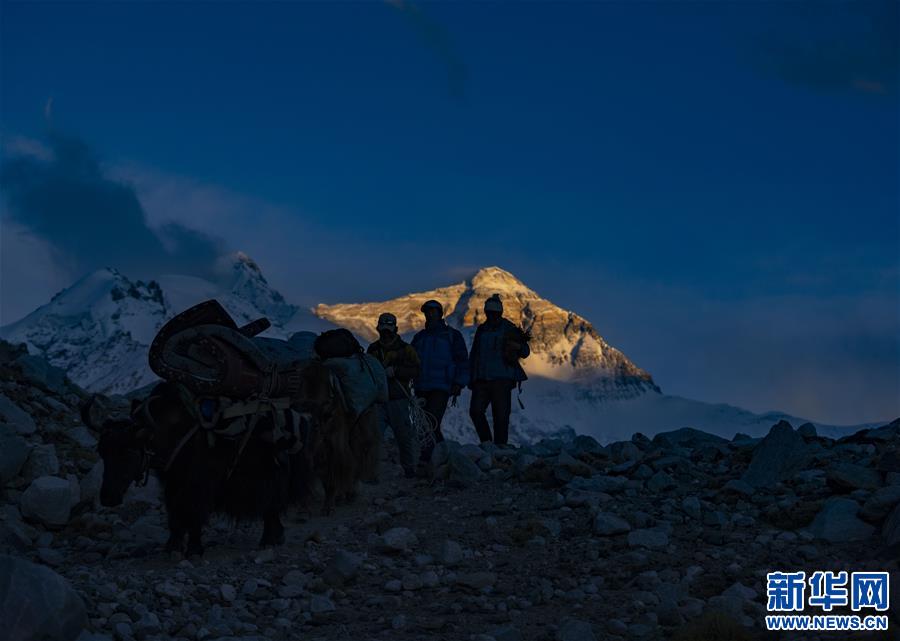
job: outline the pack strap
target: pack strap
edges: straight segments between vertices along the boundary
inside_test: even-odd
[[[179,441],[169,458],[168,461],[163,469],[164,472],[168,472],[180,452],[183,448],[200,428],[201,426],[199,422],[195,422],[193,426]]]
[[[289,409],[291,405],[291,401],[289,397],[280,397],[271,399],[258,399],[250,401],[238,402],[231,403],[229,406],[222,410],[221,419],[228,419],[257,414],[264,410],[282,410]]]
[[[226,480],[230,479],[231,476],[240,459],[243,452],[252,435],[259,418],[260,414],[258,413],[252,415],[246,431],[241,441],[237,452],[230,464],[226,474]]]

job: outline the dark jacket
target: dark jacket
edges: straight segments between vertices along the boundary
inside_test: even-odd
[[[442,320],[419,331],[410,342],[418,354],[421,364],[419,376],[415,380],[416,392],[421,392],[437,390],[450,392],[452,385],[466,386],[469,381],[469,360],[465,341],[459,331],[449,326]]]
[[[367,353],[374,356],[386,367],[394,367],[394,376],[388,378],[390,401],[410,397],[409,383],[419,374],[420,366],[419,358],[415,350],[398,336],[390,345],[384,345],[380,339],[370,344],[367,349]]]
[[[526,380],[527,376],[518,361],[511,365],[504,361],[503,354],[508,341],[515,340],[520,335],[521,331],[518,327],[506,318],[501,318],[500,323],[493,327],[486,322],[481,324],[476,331],[470,355],[472,382],[496,380],[508,380],[514,382],[520,382]],[[520,358],[525,358],[531,353],[527,341],[520,341],[516,356]]]

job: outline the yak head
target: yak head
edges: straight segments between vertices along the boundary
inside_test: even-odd
[[[110,507],[118,506],[123,502],[125,494],[132,483],[141,483],[148,469],[149,455],[148,451],[151,435],[149,428],[143,427],[133,421],[112,421],[104,425],[98,444],[98,450],[103,462],[103,477],[100,492],[100,501],[103,506]]]
[[[97,407],[102,405],[102,398],[95,396],[81,408],[82,421],[88,426],[100,432],[98,443],[98,452],[103,462],[103,477],[100,492],[100,501],[103,506],[110,507],[119,505],[123,502],[125,494],[132,483],[142,481],[147,471],[148,451],[152,437],[152,430],[135,419],[118,416],[114,418],[103,417],[102,411],[98,414]],[[132,411],[137,405],[136,401],[132,405]]]

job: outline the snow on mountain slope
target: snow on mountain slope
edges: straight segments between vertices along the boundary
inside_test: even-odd
[[[514,442],[531,441],[561,432],[591,434],[603,442],[627,438],[637,431],[650,436],[661,431],[689,426],[730,437],[739,431],[758,437],[782,417],[796,426],[805,420],[776,412],[757,414],[728,405],[706,403],[662,394],[648,373],[634,365],[623,353],[609,345],[586,319],[547,302],[506,271],[496,268],[483,269],[467,282],[380,303],[318,306],[313,312],[293,306],[268,284],[257,264],[239,252],[223,263],[218,283],[185,275],[166,275],[148,283],[133,281],[114,269],[99,270],[88,275],[21,320],[0,329],[0,336],[10,341],[27,343],[29,350],[65,370],[73,381],[91,391],[122,394],[157,380],[147,365],[147,350],[156,332],[167,319],[197,302],[216,297],[240,325],[265,315],[274,324],[264,335],[283,338],[298,330],[321,331],[339,324],[371,340],[378,313],[388,310],[397,315],[402,332],[408,334],[422,327],[421,304],[431,297],[443,302],[450,322],[471,342],[475,324],[482,321],[483,301],[495,292],[502,295],[507,316],[533,332],[532,356],[523,362],[530,376],[523,393],[524,411],[514,402],[511,437]],[[449,408],[443,427],[447,436],[464,442],[476,440],[467,412],[469,392],[465,390],[458,406]],[[821,434],[840,435],[865,426],[846,428],[816,424]]]
[[[370,340],[378,338],[374,328],[379,314],[388,311],[396,315],[400,332],[406,334],[421,329],[425,323],[419,307],[427,300],[434,299],[443,304],[448,323],[462,331],[470,342],[475,327],[484,320],[483,306],[486,299],[495,293],[500,294],[504,307],[504,316],[531,332],[533,337],[531,344],[532,355],[522,363],[529,375],[561,381],[575,381],[585,392],[608,399],[637,397],[648,391],[659,391],[650,375],[630,361],[622,352],[608,344],[587,320],[573,312],[564,310],[539,296],[510,273],[497,267],[480,269],[469,281],[430,291],[412,294],[384,302],[355,304],[319,305],[313,310],[320,317],[347,328]]]
[[[10,341],[27,343],[30,352],[42,355],[52,364],[65,370],[73,381],[88,390],[109,393],[124,393],[156,380],[147,363],[147,349],[158,330],[166,320],[194,304],[212,298],[218,299],[240,325],[266,315],[273,325],[264,335],[283,338],[296,329],[302,328],[304,319],[320,326],[322,321],[286,302],[280,294],[269,286],[255,262],[239,251],[222,264],[220,283],[183,275],[165,275],[152,282],[132,281],[115,269],[102,269],[88,275],[58,294],[48,303],[17,322],[0,329],[0,336]]]
[[[803,418],[776,411],[758,414],[727,404],[715,404],[654,392],[631,398],[603,400],[584,397],[575,384],[536,378],[526,382],[521,399],[526,408],[521,410],[514,398],[510,432],[510,440],[515,443],[532,442],[546,436],[584,434],[591,435],[603,444],[628,439],[637,431],[651,437],[658,433],[684,427],[691,427],[731,439],[738,433],[762,438],[778,420],[786,420],[796,427],[809,421]],[[470,393],[466,389],[461,396],[457,408],[449,407],[442,428],[447,437],[463,442],[478,442],[468,412]],[[813,422],[820,435],[837,438],[865,428],[881,426],[883,422],[850,426],[835,426]]]
[[[708,403],[662,394],[652,377],[604,340],[589,321],[573,312],[564,310],[541,297],[508,272],[495,266],[479,270],[471,279],[458,284],[375,303],[319,305],[314,310],[317,315],[373,341],[377,336],[374,328],[379,314],[388,311],[397,316],[399,329],[406,337],[424,326],[420,305],[430,298],[443,303],[448,323],[461,330],[470,345],[475,326],[484,320],[483,307],[486,298],[497,292],[503,301],[505,317],[533,332],[532,355],[521,362],[529,376],[521,399],[527,408],[522,410],[514,400],[510,439],[516,442],[530,441],[561,431],[592,435],[603,443],[628,438],[636,431],[651,436],[659,432],[688,426],[729,437],[739,432],[759,437],[782,418],[797,426],[806,420],[777,412],[757,414],[729,405]],[[465,442],[477,440],[468,414],[469,392],[465,390],[456,408],[449,408],[442,428],[448,437]],[[844,434],[850,429],[816,424],[822,433]]]

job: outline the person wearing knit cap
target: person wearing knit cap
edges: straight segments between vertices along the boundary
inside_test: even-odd
[[[440,426],[450,398],[458,396],[469,381],[469,363],[468,352],[464,338],[458,330],[449,326],[443,318],[443,306],[437,300],[428,300],[420,307],[425,319],[425,327],[414,336],[411,342],[419,357],[421,365],[419,374],[414,381],[415,392],[417,397],[424,399],[424,410],[435,418],[435,443],[443,441]],[[421,459],[429,462],[433,448],[422,448]]]
[[[410,383],[419,373],[420,364],[417,352],[398,335],[397,319],[392,313],[384,313],[379,316],[377,326],[379,339],[368,346],[367,352],[377,358],[384,366],[388,382],[389,397],[386,403],[379,404],[378,410],[383,434],[387,426],[391,427],[398,447],[400,463],[407,478],[413,478],[419,453],[419,439],[410,419],[410,408],[411,398]]]
[[[493,441],[497,445],[507,445],[511,404],[512,388],[528,378],[518,360],[529,356],[528,335],[503,316],[503,304],[498,293],[485,300],[484,311],[486,319],[476,330],[470,355],[471,389],[470,416],[481,442]],[[486,416],[487,407],[491,406],[493,422],[493,434]]]

